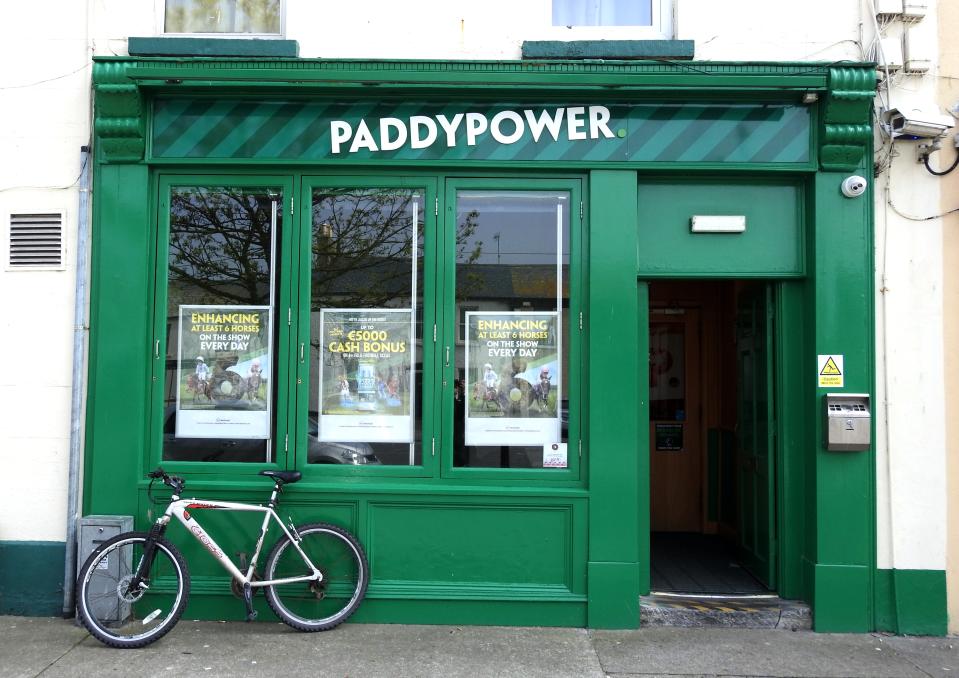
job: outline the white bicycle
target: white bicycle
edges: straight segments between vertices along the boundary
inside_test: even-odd
[[[369,577],[368,561],[360,542],[347,530],[327,523],[285,526],[276,513],[277,498],[284,485],[300,480],[300,472],[260,471],[275,484],[267,506],[212,500],[180,499],[186,481],[158,469],[150,473],[151,485],[159,478],[174,491],[165,511],[147,532],[126,532],[104,542],[89,557],[78,572],[78,616],[90,633],[106,645],[119,648],[139,648],[156,641],[172,629],[186,608],[191,580],[184,557],[163,535],[173,516],[180,521],[231,575],[233,591],[243,598],[250,622],[257,616],[252,601],[254,590],[263,587],[267,603],[280,619],[297,630],[312,632],[332,629],[353,614],[365,596]],[[264,513],[261,532],[245,573],[235,565],[192,515],[197,510],[226,510]],[[277,522],[283,534],[266,557],[261,579],[255,568],[271,521]]]

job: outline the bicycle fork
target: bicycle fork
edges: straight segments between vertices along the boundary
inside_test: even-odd
[[[157,542],[164,534],[169,518],[165,516],[159,519],[152,525],[147,539],[144,544],[144,551],[136,571],[127,586],[126,593],[130,597],[150,587],[143,582],[149,580],[150,573],[155,557],[157,546]]]

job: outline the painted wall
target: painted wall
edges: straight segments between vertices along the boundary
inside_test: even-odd
[[[959,212],[954,212],[959,206],[959,170],[941,180],[940,213],[947,215],[943,218],[943,278],[946,412],[953,413],[959,412],[959,355],[955,352],[959,346]],[[947,580],[949,620],[949,633],[959,633],[959,525],[959,418],[950,415],[946,419],[946,436],[948,504],[947,532],[949,536],[947,558]],[[953,38],[959,22],[959,3],[942,2],[939,7],[940,65],[938,84],[938,100],[943,111],[959,104],[959,46]],[[953,160],[957,151],[946,148],[940,154],[938,168]]]
[[[89,121],[90,54],[86,38],[87,3],[39,2],[5,4],[0,39],[0,59],[5,65],[0,81],[0,105],[4,123],[0,129],[0,268],[0,295],[3,311],[0,321],[0,421],[0,498],[0,541],[64,541],[70,420],[73,316],[78,198],[77,182],[81,165],[80,145],[88,143]],[[63,270],[9,270],[9,214],[64,212],[65,264]],[[43,26],[42,37],[27,27]]]

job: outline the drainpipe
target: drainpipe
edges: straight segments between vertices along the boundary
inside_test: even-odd
[[[63,617],[68,618],[74,616],[77,549],[76,540],[76,530],[78,515],[79,482],[82,440],[84,352],[88,328],[86,318],[88,262],[87,257],[89,217],[90,170],[91,158],[90,146],[81,146],[81,172],[79,186],[76,280],[72,377],[71,427],[68,472],[68,488],[66,526],[66,550],[64,580]]]

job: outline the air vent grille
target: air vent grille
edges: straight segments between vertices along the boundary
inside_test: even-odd
[[[16,214],[10,216],[9,264],[12,268],[31,267],[61,268],[63,264],[63,215],[59,213],[49,213],[45,214]]]

